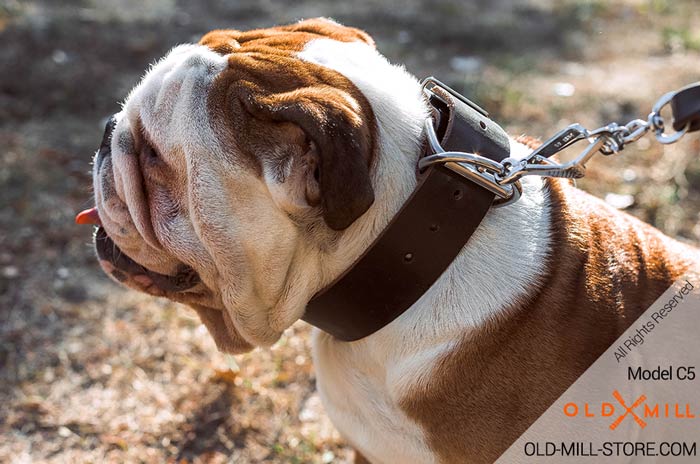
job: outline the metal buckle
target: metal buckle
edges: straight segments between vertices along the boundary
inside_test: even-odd
[[[502,164],[485,157],[476,154],[463,152],[448,152],[441,145],[438,139],[432,119],[428,118],[425,122],[425,129],[430,149],[434,153],[419,160],[418,167],[423,170],[434,164],[443,164],[447,168],[495,194],[496,198],[492,206],[496,207],[507,205],[516,201],[521,197],[522,188],[519,182],[508,185],[500,185],[496,177],[503,172]],[[445,91],[486,117],[490,116],[488,112],[461,94],[434,77],[430,76],[421,81],[421,90],[429,96],[440,96],[431,90],[436,87]]]
[[[472,153],[445,151],[439,141],[431,118],[427,118],[424,124],[430,150],[434,153],[420,159],[418,163],[419,170],[423,170],[434,164],[443,164],[447,168],[495,194],[498,198],[494,201],[493,206],[505,206],[518,200],[522,192],[522,188],[519,182],[503,185],[498,184],[497,176],[503,173],[503,165],[491,159]]]
[[[439,80],[432,76],[430,76],[423,79],[420,84],[423,92],[429,92],[433,95],[437,95],[430,90],[434,87],[438,87],[446,91],[456,98],[472,108],[484,116],[489,117],[488,112],[479,106]]]

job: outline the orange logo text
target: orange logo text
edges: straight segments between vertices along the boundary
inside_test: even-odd
[[[646,427],[649,419],[667,418],[672,419],[692,419],[696,417],[689,404],[671,403],[649,403],[645,394],[639,396],[632,402],[627,402],[618,391],[614,390],[612,395],[616,402],[602,402],[598,405],[586,402],[585,403],[569,402],[562,407],[564,415],[571,418],[578,417],[590,418],[601,417],[614,419],[609,428],[614,431],[625,419],[633,420],[642,429]]]

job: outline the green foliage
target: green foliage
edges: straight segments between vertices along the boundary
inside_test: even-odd
[[[694,34],[688,27],[665,27],[662,31],[662,42],[665,49],[671,51],[685,51],[689,50],[696,51],[700,51],[700,37],[698,34]]]

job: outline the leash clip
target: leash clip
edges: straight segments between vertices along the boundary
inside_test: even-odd
[[[549,139],[527,157],[521,160],[510,158],[503,160],[504,172],[495,174],[497,182],[502,185],[515,182],[527,175],[536,175],[548,177],[558,177],[575,179],[585,177],[585,165],[598,151],[606,156],[618,153],[624,149],[626,145],[637,141],[648,132],[653,130],[657,141],[663,144],[675,143],[687,133],[691,132],[700,119],[700,83],[696,83],[679,90],[666,93],[655,103],[647,120],[635,119],[624,125],[612,123],[594,130],[589,130],[578,124],[572,124]],[[549,158],[555,154],[584,139],[589,141],[589,145],[572,161],[560,165]],[[675,132],[667,134],[665,130],[666,125],[661,113],[662,109],[669,104],[672,106]]]
[[[572,161],[561,164],[554,162],[548,158],[576,142],[585,139],[591,138],[595,135],[584,129],[575,139],[563,145],[558,149],[554,148],[560,137],[575,133],[581,126],[575,124],[562,131],[548,142],[553,141],[554,145],[546,143],[526,158],[522,159],[506,158],[503,162],[505,173],[496,176],[497,182],[502,185],[507,185],[518,181],[523,177],[529,175],[536,175],[546,177],[555,177],[577,179],[585,176],[585,165],[590,158],[598,152],[606,149],[611,143],[611,138],[607,135],[599,135]]]

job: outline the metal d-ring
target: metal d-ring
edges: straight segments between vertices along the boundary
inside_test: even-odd
[[[671,134],[664,134],[665,123],[660,113],[663,108],[670,103],[678,92],[676,91],[672,91],[663,95],[654,105],[651,112],[648,117],[648,122],[650,126],[654,128],[657,141],[663,144],[670,144],[676,142],[685,135],[690,127],[690,123],[687,123],[684,128]]]
[[[445,151],[439,142],[433,126],[432,119],[428,118],[425,122],[425,130],[430,148],[434,153],[419,160],[418,164],[419,170],[423,170],[435,164],[444,164],[446,168],[470,180],[493,193],[498,197],[494,202],[494,206],[503,206],[513,202],[520,198],[522,190],[518,182],[507,185],[501,185],[497,180],[497,175],[501,175],[505,170],[501,163],[479,155],[471,153],[451,151]]]

